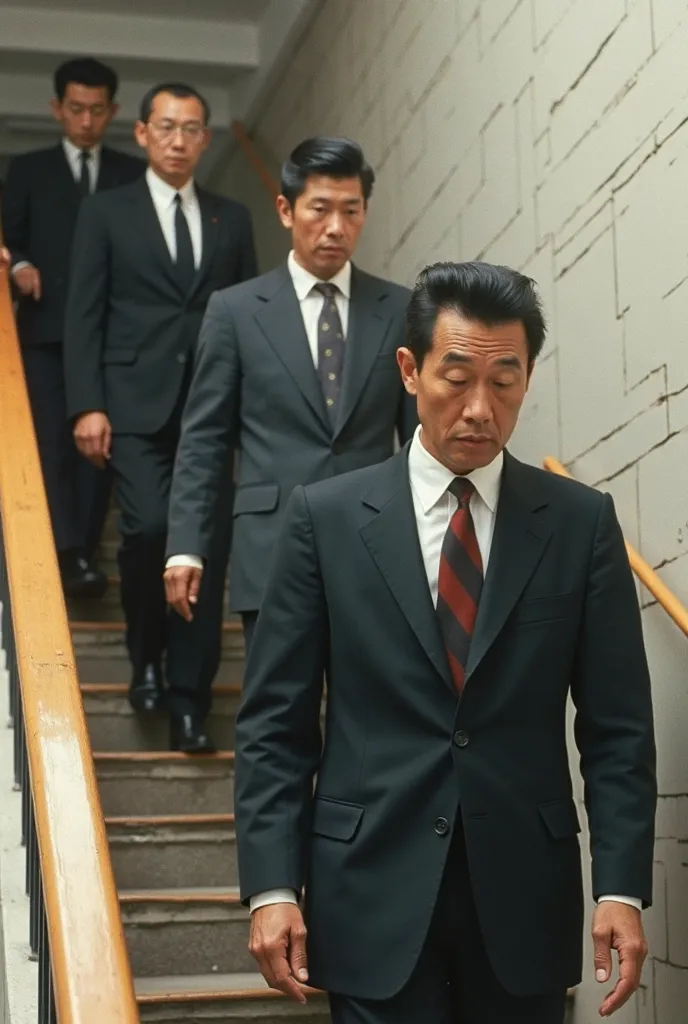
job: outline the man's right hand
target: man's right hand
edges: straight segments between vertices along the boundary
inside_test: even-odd
[[[41,278],[39,270],[32,265],[27,265],[15,271],[12,275],[12,280],[23,297],[31,297],[37,301],[41,299]]]
[[[164,574],[164,579],[167,603],[188,622],[193,620],[192,606],[197,603],[199,594],[203,570],[195,567],[175,565],[167,568]]]
[[[102,412],[90,412],[80,416],[77,420],[73,431],[76,445],[80,453],[95,465],[98,469],[103,469],[110,457],[112,431],[108,417]]]
[[[254,911],[251,918],[249,949],[257,961],[262,975],[270,987],[278,990],[301,1004],[306,1004],[306,997],[301,987],[308,979],[306,948],[306,929],[300,908],[292,903],[278,903],[262,907]]]

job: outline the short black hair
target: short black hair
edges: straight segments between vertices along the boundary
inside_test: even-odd
[[[59,66],[54,74],[54,89],[56,97],[60,102],[64,101],[68,85],[72,83],[81,85],[91,88],[98,88],[103,87],[107,89],[110,101],[114,100],[119,85],[117,73],[111,68],[93,58],[76,58],[68,61]]]
[[[406,312],[406,344],[413,354],[419,371],[425,357],[432,347],[434,329],[439,313],[447,309],[455,311],[467,319],[491,326],[519,320],[525,329],[530,366],[535,361],[543,347],[546,331],[546,324],[541,302],[534,280],[508,267],[481,262],[467,262],[459,263],[443,262],[428,266],[419,274]]]
[[[366,161],[360,145],[350,139],[343,137],[323,137],[310,138],[301,142],[293,151],[283,165],[281,171],[281,192],[292,206],[305,189],[308,178],[312,175],[323,175],[338,179],[360,177],[364,199],[367,204],[372,192],[375,179],[374,171]]]
[[[184,83],[172,82],[157,85],[150,89],[143,98],[140,105],[140,121],[145,124],[149,120],[152,110],[154,100],[160,93],[168,93],[180,99],[194,98],[199,101],[203,108],[204,114],[204,123],[207,127],[210,120],[211,114],[209,103],[195,88]]]

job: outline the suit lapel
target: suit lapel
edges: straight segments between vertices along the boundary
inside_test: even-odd
[[[542,557],[551,534],[551,528],[547,520],[547,501],[537,488],[537,475],[505,452],[505,461],[490,557],[466,668],[466,683],[475,671],[500,632]]]
[[[202,230],[202,250],[201,261],[190,295],[191,298],[202,283],[208,272],[216,249],[219,229],[220,205],[217,198],[196,186],[196,192],[200,210]]]
[[[120,184],[117,175],[116,166],[112,158],[111,151],[106,147],[102,147],[100,155],[99,171],[96,186],[96,192],[115,187]]]
[[[55,184],[63,195],[65,200],[73,207],[78,208],[81,200],[81,196],[77,184],[73,175],[62,144],[59,144],[54,151]]]
[[[320,384],[315,368],[306,333],[300,308],[288,270],[285,264],[266,277],[261,284],[262,289],[258,297],[265,303],[254,316],[259,327],[329,435],[331,430]]]
[[[388,330],[390,321],[383,300],[388,293],[385,283],[375,279],[353,267],[352,273],[350,305],[340,405],[334,433],[335,437],[342,432],[353,412],[369,376],[373,364],[379,353]]]
[[[433,666],[455,694],[444,646],[431,596],[419,541],[408,472],[408,443],[399,453],[379,467],[379,474],[373,487],[363,500],[364,504],[376,512],[376,516],[361,528],[361,536],[392,594]]]
[[[176,272],[145,177],[143,177],[131,186],[132,192],[132,200],[136,207],[136,217],[134,221],[141,238],[150,250],[167,283],[173,288],[176,294],[183,293],[178,281]]]

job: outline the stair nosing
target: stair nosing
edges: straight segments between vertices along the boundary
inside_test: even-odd
[[[124,632],[125,628],[125,622],[121,620],[116,621],[108,620],[70,620],[70,626],[73,632]],[[225,620],[222,625],[223,632],[242,633],[242,623],[239,621]]]
[[[129,689],[129,683],[90,683],[80,682],[80,688],[82,693],[90,695],[99,695],[126,696]],[[218,684],[213,686],[213,697],[232,696],[237,696],[241,695],[242,689],[238,684]]]
[[[163,827],[173,825],[203,825],[226,824],[231,825],[235,824],[235,814],[208,814],[206,815],[178,815],[124,816],[106,816],[104,820],[107,827]]]
[[[219,751],[213,754],[190,754],[174,751],[135,751],[123,752],[95,751],[92,755],[95,762],[108,763],[124,763],[133,761],[142,763],[151,762],[162,762],[169,761],[181,763],[187,762],[192,763],[216,763],[220,761],[235,761],[235,752],[228,751]]]
[[[118,893],[119,903],[130,905],[143,903],[148,904],[187,904],[191,905],[206,904],[226,904],[234,906],[242,906],[239,887],[211,887],[195,889],[182,889],[120,890]]]

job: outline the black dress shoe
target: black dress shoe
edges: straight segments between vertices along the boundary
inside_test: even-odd
[[[65,551],[58,554],[63,589],[66,597],[77,599],[101,598],[108,588],[108,580],[106,575],[96,567],[92,561],[75,551]]]
[[[189,715],[185,715],[179,718],[174,718],[171,723],[170,750],[191,754],[213,754],[217,751],[215,745],[206,732],[204,722],[199,718]]]
[[[162,672],[159,666],[149,664],[140,672],[136,672],[129,689],[129,702],[134,710],[141,713],[152,714],[166,709],[166,696],[162,680]]]

